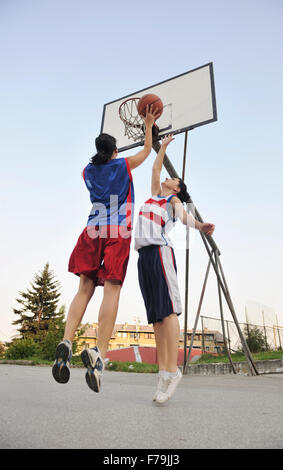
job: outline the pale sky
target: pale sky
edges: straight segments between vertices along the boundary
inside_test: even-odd
[[[245,305],[252,300],[257,305],[264,305],[278,315],[279,324],[283,326],[283,302],[281,282],[283,277],[282,164],[283,66],[282,56],[283,30],[283,6],[280,0],[240,0],[236,2],[201,0],[197,2],[188,0],[133,3],[129,1],[51,0],[1,0],[0,7],[1,74],[0,79],[1,219],[1,295],[0,340],[6,341],[17,332],[10,324],[16,317],[12,311],[19,291],[27,289],[33,277],[48,261],[61,285],[62,294],[60,304],[65,303],[68,308],[78,286],[78,278],[67,271],[68,259],[91,209],[88,193],[81,177],[81,171],[95,152],[94,138],[99,134],[104,103],[114,100],[207,63],[213,61],[218,115],[218,121],[189,132],[186,179],[190,193],[203,219],[216,225],[214,238],[221,251],[221,260],[239,321],[245,320]],[[137,280],[137,254],[132,247],[127,276],[122,291],[117,321],[133,323],[135,316],[146,325],[146,315]],[[192,234],[190,266],[189,301],[189,327],[193,324],[207,263],[207,255],[197,232]],[[147,161],[133,172],[137,207],[149,196],[151,168],[155,154],[153,150]],[[184,227],[179,223],[172,238],[175,242],[180,288],[184,299]],[[202,314],[219,318],[215,276],[211,274]],[[168,149],[168,154],[177,171],[181,173],[184,135],[180,134]],[[96,322],[103,289],[98,288],[85,314],[84,322]],[[225,307],[227,319],[232,318]],[[131,155],[130,150],[120,156]],[[183,314],[180,319],[183,328]]]

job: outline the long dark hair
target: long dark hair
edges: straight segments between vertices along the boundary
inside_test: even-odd
[[[180,191],[177,193],[177,197],[183,202],[187,203],[192,202],[189,194],[187,191],[187,187],[183,180],[180,178],[178,178],[179,182]]]
[[[112,136],[108,134],[104,133],[102,133],[96,138],[95,143],[97,151],[97,152],[90,160],[93,165],[98,165],[106,163],[110,160],[113,154],[117,147],[116,146],[116,139]]]

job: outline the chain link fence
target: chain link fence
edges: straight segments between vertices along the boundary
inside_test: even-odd
[[[266,350],[282,350],[283,344],[283,327],[276,324],[269,326],[265,324],[253,324],[249,322],[245,323],[239,323],[239,326],[246,339],[256,330],[258,331],[262,339],[263,344]],[[218,347],[222,343],[224,349],[224,342],[222,324],[221,319],[217,318],[201,316],[201,323],[203,343],[203,350],[207,350],[208,348],[205,344],[207,331],[218,333]],[[230,352],[237,352],[242,350],[242,346],[237,327],[233,321],[229,320],[224,320],[225,335]]]

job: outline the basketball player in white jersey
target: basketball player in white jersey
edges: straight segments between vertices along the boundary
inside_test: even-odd
[[[178,217],[184,225],[185,224],[209,235],[213,234],[215,226],[210,223],[202,223],[196,220],[184,210],[183,202],[188,202],[190,197],[183,181],[179,178],[167,179],[160,184],[160,175],[167,146],[174,139],[172,134],[162,139],[162,144],[152,168],[151,196],[140,209],[135,234],[135,249],[139,252],[138,269],[139,282],[147,313],[148,323],[153,324],[157,349],[159,372],[159,377],[157,389],[152,399],[161,404],[171,398],[183,375],[177,365],[180,328],[178,317],[182,312],[182,305],[178,285],[176,263],[172,243],[168,235]]]

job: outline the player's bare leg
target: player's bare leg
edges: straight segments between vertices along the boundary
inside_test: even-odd
[[[158,361],[159,371],[164,370],[166,370],[167,362],[168,361],[167,354],[167,349],[166,338],[164,329],[164,325],[163,321],[161,322],[157,322],[153,324],[155,339],[157,350],[157,357]]]
[[[120,295],[121,288],[120,281],[110,280],[105,280],[104,285],[104,294],[103,298],[99,312],[98,323],[98,338],[97,345],[101,353],[102,358],[104,359],[108,350],[108,346],[114,327],[117,315]]]
[[[166,339],[167,349],[168,354],[167,358],[166,371],[168,381],[166,390],[163,393],[162,391],[157,395],[156,402],[163,403],[172,397],[182,377],[182,372],[177,368],[178,354],[178,348],[180,332],[180,328],[179,321],[177,315],[174,313],[163,319],[164,327],[164,335]]]
[[[166,338],[164,330],[164,324],[162,320],[161,322],[157,322],[153,324],[154,331],[157,350],[157,357],[159,369],[157,389],[156,390],[153,397],[153,402],[157,399],[159,392],[165,392],[167,388],[168,382],[166,370],[167,360],[168,362],[167,351],[167,347]]]
[[[70,363],[72,356],[72,342],[79,325],[85,312],[87,306],[93,294],[95,287],[94,282],[86,276],[81,274],[80,277],[80,282],[78,292],[74,298],[69,309],[64,335],[63,341],[58,344],[55,355],[55,361],[52,368],[52,375],[57,382],[63,384],[68,382],[70,377]]]
[[[104,283],[104,294],[102,303],[100,308],[98,320],[98,333],[97,346],[85,349],[81,354],[82,360],[87,370],[85,377],[89,388],[95,392],[99,392],[101,387],[101,378],[104,368],[104,359],[106,355],[109,343],[114,327],[117,315],[121,286],[119,281],[106,280]]]
[[[177,315],[174,313],[163,319],[163,324],[165,340],[166,340],[167,350],[168,356],[167,354],[166,370],[169,372],[176,372],[177,367],[178,353],[178,348],[180,333],[180,328],[179,321]]]
[[[80,276],[80,282],[78,291],[73,300],[70,306],[67,318],[64,335],[64,340],[68,340],[72,342],[78,327],[82,319],[88,304],[93,295],[95,289],[95,285],[93,280],[82,274]]]

